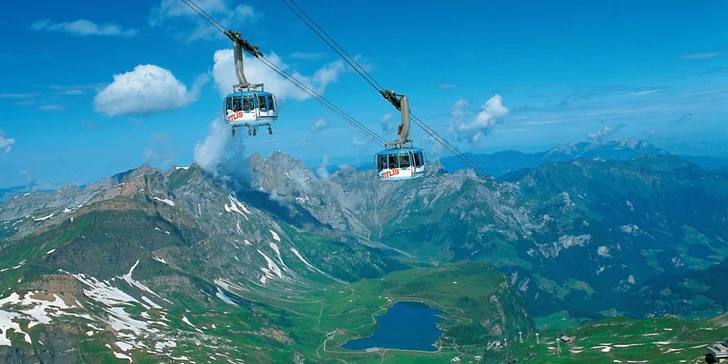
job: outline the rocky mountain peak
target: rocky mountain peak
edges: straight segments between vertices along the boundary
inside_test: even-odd
[[[278,166],[282,168],[289,168],[298,167],[305,168],[300,160],[296,159],[288,154],[280,150],[277,150],[269,155],[265,160],[266,163],[271,165]]]

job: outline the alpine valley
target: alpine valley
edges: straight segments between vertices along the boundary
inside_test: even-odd
[[[561,329],[589,336],[599,349],[573,349],[560,355],[563,360],[609,363],[637,359],[653,362],[694,361],[704,355],[704,346],[727,335],[723,313],[728,297],[720,285],[728,273],[728,177],[725,169],[703,167],[644,142],[630,140],[600,144],[570,145],[527,157],[509,152],[479,157],[492,166],[494,178],[479,178],[471,171],[431,163],[426,178],[394,183],[379,182],[372,171],[343,167],[324,178],[283,152],[222,161],[214,172],[206,172],[196,164],[161,171],[145,165],[82,187],[68,186],[52,191],[7,191],[0,212],[0,362],[13,363],[189,362],[272,363],[377,363],[508,362],[559,362],[550,348]],[[371,336],[383,314],[398,301],[420,301],[443,312],[436,352],[379,349],[352,352],[339,346],[352,339]],[[604,350],[600,343],[621,332],[629,343]],[[643,334],[648,329],[659,333],[661,341]],[[535,333],[542,333],[542,346],[535,345]],[[671,347],[680,334],[681,347]]]

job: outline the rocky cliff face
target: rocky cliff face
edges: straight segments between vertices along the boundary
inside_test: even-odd
[[[503,175],[497,182],[476,178],[471,172],[431,173],[424,179],[390,183],[378,181],[372,172],[343,169],[324,179],[317,179],[313,174],[282,153],[273,154],[266,160],[255,158],[251,183],[279,197],[284,195],[290,205],[307,211],[320,222],[363,242],[383,244],[421,260],[457,261],[464,259],[488,260],[513,276],[513,283],[529,302],[536,315],[545,315],[565,309],[582,316],[593,316],[595,312],[612,309],[637,316],[662,313],[651,309],[638,291],[654,276],[679,275],[690,269],[701,269],[721,261],[727,254],[728,177],[724,172],[705,170],[644,143],[624,141],[608,147],[639,155],[631,160],[578,159],[564,162],[553,162]],[[550,151],[550,155],[584,155],[598,150],[588,143]]]

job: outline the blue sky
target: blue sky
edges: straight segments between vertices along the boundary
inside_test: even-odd
[[[351,54],[356,56],[378,82],[410,97],[412,112],[466,153],[548,146],[562,143],[628,137],[652,140],[655,144],[675,149],[701,142],[728,140],[726,99],[728,94],[728,2],[707,0],[686,7],[685,2],[667,1],[463,1],[456,3],[374,0],[363,3],[299,0],[299,5]],[[272,136],[261,132],[256,138],[244,134],[221,148],[213,121],[219,119],[221,99],[234,80],[229,61],[231,42],[213,31],[196,15],[189,15],[181,0],[106,2],[101,6],[91,1],[54,2],[31,0],[7,4],[0,18],[0,32],[7,35],[0,50],[0,111],[0,188],[26,184],[26,178],[44,184],[86,183],[146,163],[159,167],[190,164],[204,152],[215,156],[241,143],[247,155],[257,152],[264,156],[279,148],[304,161],[357,157],[366,162],[381,146],[366,142],[365,136],[314,100],[302,97],[291,84],[282,83],[256,61],[246,62],[248,79],[282,95],[280,113]],[[387,140],[400,115],[390,115],[388,134],[385,115],[396,111],[316,36],[280,1],[251,1],[198,0],[198,4],[311,85],[332,102]],[[414,127],[415,143],[435,156],[443,152]]]

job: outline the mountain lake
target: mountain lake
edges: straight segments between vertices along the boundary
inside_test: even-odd
[[[363,350],[371,348],[381,348],[403,350],[412,350],[434,352],[438,350],[434,345],[443,332],[435,324],[444,319],[439,316],[444,312],[430,307],[423,303],[407,301],[401,301],[396,303],[388,310],[384,316],[377,316],[379,326],[372,336],[348,341],[341,347],[350,350]]]

